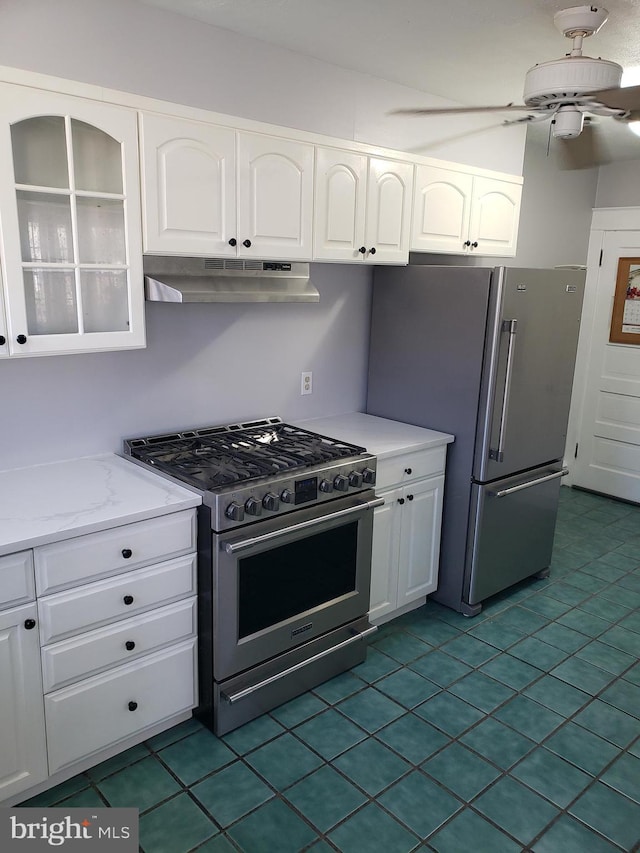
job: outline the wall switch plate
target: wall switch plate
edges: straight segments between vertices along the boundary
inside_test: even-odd
[[[307,395],[312,393],[312,371],[303,371],[301,374],[301,395]]]

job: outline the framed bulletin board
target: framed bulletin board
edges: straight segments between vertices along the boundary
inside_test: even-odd
[[[610,331],[609,342],[619,343],[640,345],[640,257],[619,258]]]

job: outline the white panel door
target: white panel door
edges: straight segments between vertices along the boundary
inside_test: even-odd
[[[145,252],[201,255],[236,255],[235,131],[228,128],[153,114],[141,113],[140,118],[143,194],[143,237]]]
[[[400,507],[397,502],[402,492],[398,489],[393,491],[379,493],[386,503],[374,510],[374,517],[369,619],[376,620],[397,609],[398,559],[400,544],[400,526],[401,520]]]
[[[411,245],[411,251],[442,252],[456,254],[466,254],[468,250],[468,238],[473,177],[469,174],[430,166],[421,165],[416,168],[416,185],[414,194]]]
[[[408,262],[414,165],[380,158],[370,158],[367,194],[367,209],[365,239],[366,259],[374,263],[392,263],[403,264]]]
[[[31,604],[0,612],[0,739],[0,801],[19,793],[45,779],[47,775],[47,755],[46,751],[39,641],[36,620],[36,604]]]
[[[258,134],[238,132],[238,254],[243,257],[306,260],[312,259],[313,215],[313,175],[314,145]]]
[[[421,481],[406,486],[403,491],[405,502],[402,508],[402,530],[398,576],[398,606],[400,607],[435,590],[438,583],[438,566],[444,477],[439,477]]]
[[[519,220],[522,189],[521,184],[492,178],[474,177],[470,224],[469,228],[470,250],[474,253],[486,256],[515,256]]]
[[[314,259],[356,261],[364,259],[364,253],[359,250],[363,247],[365,235],[366,187],[368,158],[364,155],[330,148],[316,147],[314,234]]]
[[[589,336],[590,345],[588,350],[583,402],[577,445],[577,455],[571,467],[571,480],[574,485],[631,501],[640,502],[640,346],[608,342],[619,257],[640,257],[640,231],[611,231],[603,234],[601,266],[589,268],[587,283],[596,289],[590,317],[584,316],[582,334]]]

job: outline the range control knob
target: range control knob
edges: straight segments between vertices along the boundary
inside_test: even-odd
[[[262,505],[261,501],[252,496],[247,499],[245,503],[245,509],[246,513],[253,516],[257,516],[261,515],[262,509]]]
[[[269,511],[275,512],[279,509],[280,501],[279,497],[272,493],[268,493],[263,497],[262,504],[265,509]]]
[[[376,481],[376,471],[368,467],[363,469],[362,474],[364,484],[374,485]]]
[[[231,502],[226,508],[225,511],[225,516],[229,519],[235,521],[243,521],[244,517],[244,507],[235,502]]]
[[[349,487],[349,478],[345,475],[338,474],[334,479],[333,483],[335,490],[343,492],[347,492]]]
[[[285,503],[294,503],[294,494],[290,490],[285,488],[280,495],[280,500]]]
[[[348,476],[350,486],[356,488],[361,488],[363,483],[363,475],[356,471],[351,471]]]
[[[325,493],[331,493],[333,490],[333,483],[326,479],[322,479],[319,484],[319,491]]]

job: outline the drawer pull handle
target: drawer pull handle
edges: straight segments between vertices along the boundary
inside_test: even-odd
[[[130,701],[128,704],[128,710],[132,712],[136,710],[138,707],[138,703],[134,701]]]
[[[408,467],[409,468],[405,468],[404,471],[407,475],[411,475],[412,473],[412,468]]]
[[[33,619],[26,619],[24,623],[24,628],[28,630],[29,630],[33,629],[36,625],[36,621]]]
[[[125,605],[130,605],[133,603],[134,599],[132,595],[126,595],[123,597],[123,601]]]
[[[135,646],[135,642],[133,641],[126,641],[125,646],[126,650],[130,651],[134,650]]]
[[[128,548],[126,548],[122,550],[122,556],[124,559],[128,559],[132,557],[132,550]]]

